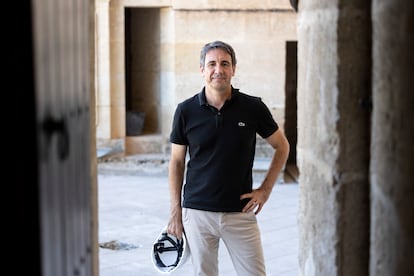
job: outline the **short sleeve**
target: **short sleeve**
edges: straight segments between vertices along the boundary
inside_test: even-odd
[[[178,105],[175,111],[173,119],[172,128],[170,135],[170,142],[176,144],[184,145],[188,145],[188,142],[185,135],[185,122],[181,107],[182,106]]]
[[[264,139],[268,137],[278,130],[279,127],[277,123],[274,119],[268,107],[264,104],[262,100],[260,98],[258,109],[259,109],[257,114],[260,114],[258,122],[258,126],[257,133]]]

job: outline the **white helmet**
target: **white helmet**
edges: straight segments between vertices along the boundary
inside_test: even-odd
[[[165,227],[158,236],[153,245],[152,252],[152,261],[155,267],[159,272],[167,274],[172,272],[182,265],[187,259],[189,254],[189,250],[184,232],[181,240],[179,240],[173,235],[167,233],[167,228]]]

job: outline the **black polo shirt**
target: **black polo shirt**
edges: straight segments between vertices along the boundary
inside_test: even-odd
[[[190,158],[188,162],[183,195],[183,207],[209,211],[226,212],[240,212],[247,201],[241,202],[240,194],[251,192],[252,188],[252,172],[256,143],[256,133],[265,139],[279,129],[269,110],[259,97],[250,96],[241,92],[233,87],[231,100],[226,101],[220,111],[206,102],[205,87],[201,92],[177,105],[174,118],[169,142],[188,146]]]

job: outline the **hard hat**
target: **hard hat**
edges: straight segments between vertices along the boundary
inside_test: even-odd
[[[158,236],[155,241],[153,245],[152,252],[152,261],[155,267],[159,272],[167,274],[172,272],[182,265],[187,259],[189,254],[189,250],[184,232],[180,241],[175,236],[168,233],[167,231],[167,227],[165,227]]]

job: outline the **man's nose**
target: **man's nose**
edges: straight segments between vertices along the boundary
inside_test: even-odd
[[[215,71],[215,72],[219,73],[223,71],[222,69],[223,67],[222,66],[218,64],[217,66],[216,64]]]

